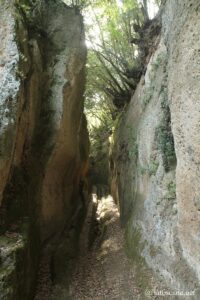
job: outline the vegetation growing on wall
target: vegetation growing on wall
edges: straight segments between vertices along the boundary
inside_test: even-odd
[[[137,271],[137,276],[136,280],[140,290],[143,292],[148,288],[150,288],[151,284],[151,275],[145,263],[145,261],[141,254],[145,246],[145,242],[142,241],[141,236],[141,230],[139,226],[137,226],[133,227],[133,224],[129,220],[126,225],[125,235],[125,239],[126,243],[125,242],[126,252],[127,256],[132,260]]]
[[[161,101],[161,105],[163,112],[163,116],[161,124],[158,126],[156,132],[158,149],[161,151],[163,160],[163,164],[166,172],[170,170],[174,165],[176,162],[176,158],[174,146],[174,142],[173,135],[171,129],[171,117],[167,96],[166,87],[163,86],[161,92],[162,99]]]
[[[172,200],[176,199],[176,183],[174,181],[170,181],[167,186],[167,192],[165,196],[167,199]]]
[[[144,33],[151,25],[152,21],[148,18],[147,1],[126,0],[126,1],[95,1],[91,1],[85,13],[87,40],[89,51],[89,73],[92,77],[88,76],[88,91],[103,92],[104,96],[112,102],[116,108],[121,109],[130,99],[132,93],[135,89],[144,67],[142,63],[142,54],[140,50],[144,48],[142,43],[145,43],[144,37]]]
[[[94,1],[84,1],[84,12],[86,28],[86,37],[88,49],[87,76],[87,83],[85,95],[85,111],[88,119],[91,145],[91,157],[96,159],[98,155],[104,160],[109,147],[108,138],[113,132],[120,117],[121,113],[129,102],[145,67],[143,63],[143,48],[142,44],[145,40],[144,35],[144,31],[148,29],[152,22],[149,17],[148,10],[148,1],[127,0],[123,1],[100,1],[96,0]],[[129,152],[129,158],[137,159],[137,142],[131,137],[131,148]]]

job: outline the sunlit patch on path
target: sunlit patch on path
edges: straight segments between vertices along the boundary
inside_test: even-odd
[[[85,252],[86,254],[80,257],[79,261],[72,277],[70,289],[70,299],[88,299],[94,300],[109,299],[141,299],[135,283],[135,273],[132,265],[126,256],[124,249],[123,231],[120,226],[119,213],[118,209],[111,196],[109,195],[104,197],[98,201],[97,214],[97,220],[99,223],[99,231],[98,235],[89,251]],[[94,202],[97,196],[93,195]]]

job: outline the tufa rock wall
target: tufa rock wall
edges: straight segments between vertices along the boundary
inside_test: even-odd
[[[138,262],[142,256],[144,264],[156,274],[161,287],[168,288],[172,291],[195,291],[195,299],[199,298],[200,261],[199,224],[200,220],[199,191],[199,151],[200,139],[199,135],[200,123],[199,92],[200,94],[199,73],[200,47],[198,35],[200,24],[200,5],[194,0],[188,1],[184,0],[176,1],[167,0],[162,14],[162,32],[158,40],[158,47],[152,55],[145,74],[141,79],[136,91],[119,124],[114,136],[110,160],[112,179],[112,193],[119,204],[122,222],[126,228],[127,252]]]
[[[0,222],[1,226],[0,251],[0,299],[32,299],[32,292],[34,288],[41,246],[52,239],[59,240],[61,232],[70,226],[72,220],[79,210],[83,212],[87,193],[83,192],[83,183],[87,170],[89,145],[86,120],[83,111],[83,96],[85,80],[84,68],[86,59],[86,50],[84,42],[84,32],[81,15],[74,9],[68,8],[61,0],[31,2],[27,1],[2,0],[0,4],[0,112],[1,116],[0,131]]]

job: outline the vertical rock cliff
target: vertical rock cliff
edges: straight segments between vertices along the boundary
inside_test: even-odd
[[[200,4],[196,1],[179,0],[175,1],[167,0],[163,9],[161,20],[162,26],[162,32],[157,38],[156,45],[147,67],[146,73],[142,77],[127,109],[120,121],[114,136],[110,163],[112,175],[112,192],[120,207],[121,218],[126,230],[127,252],[139,263],[143,257],[146,266],[153,270],[160,280],[160,286],[168,287],[173,291],[194,291],[198,300],[199,293],[200,261],[199,224],[200,220],[199,209],[199,152],[200,138],[199,134],[200,122],[199,93],[200,93],[199,72],[200,47],[198,33],[200,26]]]
[[[98,223],[93,220],[95,210],[92,205],[88,208],[88,187],[87,180],[89,143],[86,118],[83,112],[84,98],[86,52],[83,21],[77,7],[71,8],[65,5],[62,0],[0,0],[0,203],[0,300],[24,300],[52,298],[60,300],[67,298],[71,264],[76,260],[79,238],[88,250],[88,241],[85,236],[94,234],[90,231],[95,222],[98,231]],[[194,299],[199,299],[200,291],[200,238],[199,234],[200,218],[200,186],[199,181],[200,133],[200,42],[199,38],[200,20],[200,3],[195,0],[162,0],[163,5],[157,19],[146,24],[147,31],[142,34],[143,40],[142,75],[131,101],[122,113],[112,140],[110,152],[111,186],[112,194],[120,209],[121,222],[125,228],[126,248],[127,254],[134,260],[136,269],[134,280],[140,279],[140,287],[145,289],[155,281],[154,289],[195,293]],[[93,158],[90,176],[100,195],[107,192],[107,150],[109,146],[102,135],[101,153]],[[107,247],[112,252],[119,248]],[[81,232],[83,223],[88,226]],[[47,274],[46,283],[42,281]],[[86,214],[91,217],[89,223]],[[104,235],[104,226],[100,234]],[[89,277],[89,286],[93,277]]]
[[[53,240],[55,250],[61,234],[65,230],[69,229],[74,220],[83,216],[87,200],[86,189],[84,185],[88,162],[88,151],[89,145],[86,121],[83,111],[83,96],[85,80],[84,68],[86,59],[86,50],[84,42],[84,32],[81,15],[74,9],[68,8],[61,0],[43,1],[15,1],[2,0],[0,4],[0,113],[1,117],[0,130],[0,211],[1,234],[0,241],[0,299],[32,299],[32,293],[35,283],[41,249],[43,245],[47,245]]]

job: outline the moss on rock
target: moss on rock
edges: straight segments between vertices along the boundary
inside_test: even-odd
[[[125,247],[127,256],[131,259],[136,269],[136,271],[137,277],[135,278],[139,289],[142,293],[145,300],[145,291],[151,288],[152,284],[152,275],[151,271],[147,266],[145,262],[145,260],[142,256],[142,252],[145,246],[146,242],[142,240],[141,228],[138,226],[133,227],[133,225],[131,219],[127,222],[125,233]]]

